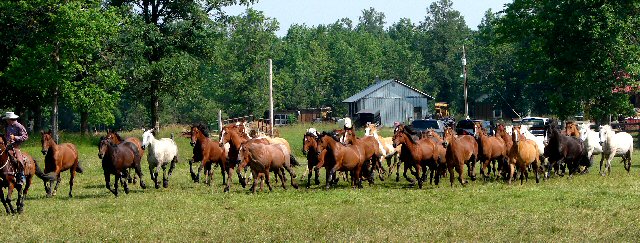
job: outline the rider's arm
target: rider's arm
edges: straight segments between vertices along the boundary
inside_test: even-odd
[[[20,124],[17,124],[18,131],[16,134],[12,134],[14,135],[14,139],[16,142],[20,142],[20,143],[25,141],[28,139],[28,135],[26,130],[25,127]]]

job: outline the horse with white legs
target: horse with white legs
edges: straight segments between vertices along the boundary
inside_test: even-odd
[[[169,179],[178,160],[177,154],[178,150],[176,143],[172,138],[166,138],[156,139],[153,134],[154,129],[144,131],[143,135],[142,148],[148,151],[148,159],[150,173],[151,177],[155,184],[155,188],[158,190],[159,186],[158,175],[161,167],[163,171],[163,187],[167,189],[168,185]],[[170,164],[170,167],[167,176],[166,170],[166,166]]]
[[[601,139],[599,133],[594,131],[595,130],[590,129],[590,124],[585,123],[579,126],[580,130],[580,138],[583,139],[585,147],[587,150],[587,154],[589,159],[592,164],[594,155],[602,154],[603,150],[601,143]]]
[[[623,132],[615,133],[609,125],[600,126],[600,135],[603,152],[602,159],[600,163],[600,171],[603,176],[610,174],[611,168],[611,162],[614,157],[622,157],[622,161],[626,170],[629,174],[631,165],[633,149],[633,138],[629,133]],[[607,161],[606,166],[604,172],[602,169],[602,164],[605,157]]]

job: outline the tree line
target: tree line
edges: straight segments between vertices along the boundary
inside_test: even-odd
[[[628,93],[610,92],[615,88],[637,85],[640,53],[638,34],[640,7],[635,1],[553,0],[515,0],[502,12],[486,11],[477,31],[469,28],[460,12],[452,8],[452,0],[439,0],[425,7],[425,18],[417,23],[405,18],[386,27],[385,14],[372,8],[363,10],[357,22],[344,18],[327,25],[310,26],[299,24],[291,26],[282,38],[275,34],[280,27],[278,21],[250,8],[240,15],[232,16],[224,13],[224,7],[234,5],[251,5],[255,0],[178,1],[174,0],[32,0],[0,2],[0,90],[3,97],[0,109],[12,109],[34,121],[35,128],[56,128],[88,130],[90,126],[125,128],[158,127],[160,123],[216,123],[218,109],[223,110],[225,116],[262,115],[268,107],[268,59],[273,59],[276,109],[295,109],[331,106],[337,116],[345,115],[346,107],[340,102],[379,79],[397,79],[451,104],[454,112],[463,112],[462,45],[466,48],[470,100],[484,95],[498,108],[526,114],[545,114],[566,118],[582,112],[589,119],[604,120],[611,114],[634,114]]]

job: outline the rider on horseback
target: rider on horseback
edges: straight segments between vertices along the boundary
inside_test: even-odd
[[[15,177],[19,179],[17,183],[22,186],[25,182],[24,170],[25,164],[25,157],[22,156],[20,149],[20,145],[28,139],[28,136],[25,127],[17,121],[18,116],[13,112],[6,112],[4,117],[2,119],[6,121],[5,131],[6,133],[5,138],[8,144],[12,144],[13,149],[9,151],[15,159],[16,157],[19,162],[18,166]]]

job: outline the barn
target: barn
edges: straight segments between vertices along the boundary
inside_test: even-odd
[[[382,80],[375,83],[358,93],[342,101],[347,104],[349,117],[357,121],[365,114],[372,114],[384,126],[393,126],[395,121],[404,122],[416,119],[421,119],[430,114],[429,110],[428,102],[435,99],[433,97],[419,90],[397,80]]]

